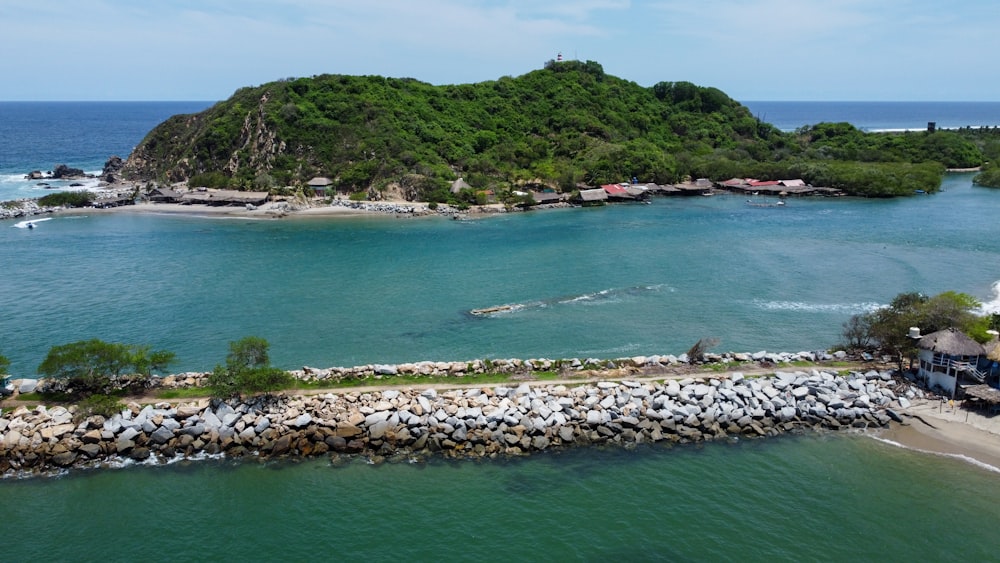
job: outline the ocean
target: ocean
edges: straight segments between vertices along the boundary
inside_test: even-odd
[[[940,194],[892,200],[791,199],[785,208],[750,208],[737,196],[655,200],[652,205],[542,211],[465,221],[377,217],[256,220],[82,212],[53,218],[31,231],[0,222],[0,348],[15,375],[32,375],[50,346],[88,338],[147,344],[177,352],[177,370],[206,370],[224,360],[228,341],[252,334],[269,339],[274,364],[287,368],[390,362],[512,357],[615,357],[684,352],[701,337],[719,338],[718,351],[799,351],[831,348],[850,315],[880,306],[902,291],[964,291],[1000,311],[1000,227],[994,219],[1000,191],[973,187],[970,174],[948,175]],[[904,450],[859,434],[822,434],[677,447],[651,446],[627,450],[581,449],[512,460],[367,464],[362,460],[279,462],[211,460],[73,473],[56,478],[0,481],[0,510],[20,527],[8,532],[3,555],[8,560],[238,559],[243,560],[410,559],[704,560],[993,559],[995,542],[987,524],[1000,516],[997,471],[964,460]],[[60,163],[97,171],[110,154],[124,155],[150,127],[176,111],[197,111],[208,103],[0,104],[0,194],[38,193],[13,177]],[[875,122],[862,111],[844,120],[822,103],[805,116],[799,103],[770,103],[775,125],[846,120],[872,130],[926,126],[930,106],[913,106],[905,118]],[[511,313],[478,318],[468,310],[502,304],[518,305]]]
[[[848,122],[865,131],[889,131],[926,130],[931,121],[937,128],[954,129],[964,128],[995,127],[1000,126],[1000,102],[837,102],[793,101],[774,102],[762,101],[742,102],[750,109],[753,115],[783,131],[793,131],[801,127],[822,122]]]

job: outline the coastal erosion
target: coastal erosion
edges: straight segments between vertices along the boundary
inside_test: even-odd
[[[358,454],[374,460],[440,455],[455,457],[517,456],[562,447],[602,444],[625,446],[649,443],[690,443],[734,437],[762,437],[802,430],[887,427],[896,407],[920,391],[906,382],[894,379],[888,371],[853,372],[846,375],[814,370],[776,373],[768,377],[748,377],[736,372],[714,377],[659,381],[629,380],[571,384],[552,383],[485,386],[456,390],[414,389],[358,390],[309,396],[260,397],[238,402],[202,401],[186,404],[132,405],[113,417],[92,416],[77,420],[74,407],[18,407],[0,417],[0,472],[9,477],[52,472],[74,467],[111,467],[128,460],[151,463],[213,455],[270,458]]]

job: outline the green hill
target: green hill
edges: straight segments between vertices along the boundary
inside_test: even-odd
[[[300,186],[315,176],[327,176],[339,192],[376,192],[394,187],[411,199],[446,201],[450,182],[461,176],[476,189],[506,189],[536,183],[563,191],[636,177],[644,182],[671,183],[689,176],[722,179],[734,176],[754,176],[762,179],[795,177],[865,195],[889,195],[936,190],[944,166],[977,166],[983,159],[974,144],[949,133],[897,135],[888,143],[845,124],[824,124],[791,134],[780,132],[721,91],[684,82],[661,82],[649,88],[606,74],[597,62],[548,62],[544,68],[520,76],[473,84],[436,86],[408,78],[330,75],[285,80],[239,90],[231,97],[198,114],[174,116],[152,130],[127,160],[123,174],[130,180],[183,181],[219,187],[279,190],[286,186]]]

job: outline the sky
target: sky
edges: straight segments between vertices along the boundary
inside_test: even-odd
[[[1000,45],[1000,1],[983,0],[685,0],[0,0],[0,101],[115,100],[223,100],[239,88],[291,77],[336,74],[408,77],[435,84],[472,83],[525,74],[558,57],[598,61],[608,73],[648,87],[661,81],[684,81],[719,88],[738,101],[1000,101],[1000,75],[995,68]]]

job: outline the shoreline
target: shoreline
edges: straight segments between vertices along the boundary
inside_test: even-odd
[[[909,407],[900,409],[906,424],[896,423],[873,436],[878,439],[896,446],[928,454],[955,458],[982,467],[987,470],[1000,473],[1000,417],[989,417],[975,411],[968,410],[958,401],[952,407],[942,398],[915,399]]]
[[[145,397],[127,398],[127,409],[111,419],[88,417],[68,424],[76,406],[34,407],[17,402],[8,403],[0,420],[0,462],[4,479],[51,475],[70,469],[113,468],[135,463],[162,465],[185,459],[216,457],[262,459],[355,456],[374,462],[437,455],[461,458],[488,458],[527,455],[547,449],[604,444],[622,446],[663,441],[678,444],[712,441],[735,436],[760,438],[798,431],[856,429],[883,443],[928,455],[944,456],[1000,474],[1000,419],[952,405],[891,372],[853,368],[850,376],[840,376],[819,365],[809,368],[734,366],[737,371],[720,372],[689,364],[677,372],[650,371],[624,366],[582,372],[583,379],[532,380],[515,377],[506,383],[463,382],[460,375],[453,381],[391,383],[391,374],[400,366],[372,365],[324,370],[306,368],[296,377],[322,380],[334,375],[366,373],[355,387],[286,391],[265,401],[258,397],[232,403],[196,398],[168,401]],[[408,363],[404,369],[417,372],[434,364],[448,374],[457,364],[427,362],[426,366]],[[500,428],[483,426],[486,417],[509,424]]]
[[[887,428],[903,395],[923,395],[908,381],[893,377],[892,372],[871,370],[839,374],[826,367],[756,375],[756,371],[688,374],[681,379],[611,369],[595,372],[596,381],[582,382],[566,379],[531,381],[516,378],[506,383],[478,385],[462,389],[461,383],[426,386],[378,386],[378,390],[344,389],[226,401],[202,399],[173,402],[130,402],[124,410],[109,418],[97,415],[77,417],[75,407],[20,406],[0,417],[0,468],[6,477],[21,477],[74,468],[111,467],[123,460],[160,464],[176,458],[223,454],[227,457],[291,458],[359,456],[374,462],[417,457],[490,458],[528,455],[550,449],[597,445],[625,447],[647,443],[686,444],[733,438],[760,438],[805,431]]]

